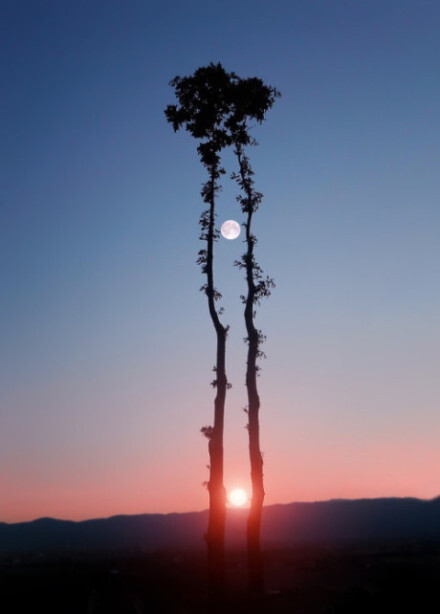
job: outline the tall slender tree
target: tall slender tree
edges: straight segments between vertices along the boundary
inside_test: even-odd
[[[262,201],[263,195],[255,190],[253,177],[254,173],[244,149],[248,145],[256,145],[256,141],[249,136],[247,121],[252,118],[260,123],[264,120],[266,111],[270,109],[280,94],[276,89],[266,85],[258,78],[241,80],[236,84],[235,111],[229,122],[239,171],[231,176],[237,181],[242,193],[237,198],[246,217],[244,224],[246,231],[246,251],[235,265],[244,270],[247,284],[247,295],[241,297],[245,306],[244,315],[247,334],[246,341],[248,345],[246,376],[248,403],[247,411],[248,415],[249,451],[251,472],[252,496],[247,526],[247,543],[249,578],[249,585],[252,595],[257,596],[262,595],[264,587],[263,566],[260,539],[263,501],[265,495],[263,479],[263,460],[260,445],[260,431],[259,420],[260,400],[257,387],[258,359],[265,355],[260,348],[265,338],[261,330],[255,327],[256,306],[260,303],[261,298],[269,296],[275,282],[269,277],[264,278],[263,271],[255,259],[255,246],[258,240],[252,231],[252,219]]]
[[[221,309],[216,309],[216,301],[222,297],[215,287],[213,266],[214,244],[218,237],[218,231],[215,226],[216,208],[216,196],[221,188],[220,179],[225,172],[221,164],[220,152],[226,147],[233,146],[238,162],[239,172],[231,176],[238,182],[242,192],[237,198],[246,217],[246,251],[237,265],[245,269],[248,292],[242,299],[244,303],[248,348],[246,383],[248,395],[249,441],[252,487],[252,499],[247,529],[248,557],[251,590],[255,594],[261,593],[263,588],[263,574],[260,543],[261,516],[264,497],[263,476],[263,464],[259,440],[259,412],[260,402],[257,388],[258,360],[263,354],[260,347],[263,340],[262,332],[254,326],[255,309],[261,298],[269,295],[274,282],[269,278],[263,279],[263,273],[254,256],[255,237],[251,230],[252,218],[262,200],[262,195],[254,189],[253,173],[244,147],[257,144],[248,131],[248,120],[263,122],[266,113],[280,94],[275,88],[265,85],[259,78],[241,79],[234,73],[227,73],[221,64],[211,64],[186,77],[175,77],[170,83],[174,88],[179,105],[169,105],[164,113],[176,132],[183,126],[200,142],[197,148],[200,158],[208,173],[208,179],[202,188],[201,195],[208,208],[202,212],[200,219],[201,232],[200,239],[206,242],[206,247],[198,252],[198,263],[207,279],[201,289],[207,296],[210,316],[216,332],[217,346],[215,371],[217,376],[212,383],[216,390],[214,405],[214,425],[201,428],[209,442],[210,469],[208,487],[210,500],[208,530],[206,535],[210,583],[212,588],[221,589],[224,581],[224,540],[226,509],[226,493],[223,481],[223,442],[225,401],[228,384],[225,366],[227,327],[220,321]]]
[[[190,77],[175,77],[170,83],[174,88],[179,105],[169,105],[164,113],[176,132],[184,125],[192,136],[201,140],[197,148],[200,158],[208,173],[208,179],[202,188],[201,195],[208,208],[202,212],[200,219],[201,234],[200,238],[207,246],[199,251],[197,262],[201,267],[206,280],[201,289],[207,296],[209,312],[215,330],[217,344],[216,351],[215,378],[212,384],[216,390],[214,405],[214,421],[212,426],[205,426],[201,430],[208,439],[209,459],[209,480],[207,484],[209,495],[209,518],[206,536],[208,555],[208,566],[211,591],[218,595],[224,583],[224,543],[226,508],[226,494],[223,477],[224,453],[223,449],[224,417],[226,393],[229,386],[225,369],[226,341],[229,326],[222,324],[220,317],[222,309],[217,309],[216,303],[222,296],[214,286],[214,244],[218,239],[219,233],[215,226],[216,210],[216,197],[220,189],[220,178],[226,172],[221,165],[220,153],[224,147],[231,144],[231,138],[225,126],[225,121],[230,113],[230,88],[232,75],[226,73],[221,64],[211,65],[200,68]]]

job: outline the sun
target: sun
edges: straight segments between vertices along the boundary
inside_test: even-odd
[[[236,507],[241,507],[245,505],[248,501],[248,496],[245,490],[241,488],[236,488],[228,493],[228,499],[231,504]]]

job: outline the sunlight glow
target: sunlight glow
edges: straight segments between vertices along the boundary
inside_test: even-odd
[[[248,501],[248,497],[246,491],[241,488],[234,488],[228,495],[228,499],[231,504],[237,507],[241,507],[245,505]]]

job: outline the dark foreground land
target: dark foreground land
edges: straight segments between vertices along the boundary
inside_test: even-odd
[[[281,549],[267,549],[265,557],[266,595],[255,605],[247,600],[245,556],[241,551],[228,553],[228,590],[222,603],[217,600],[217,608],[209,604],[206,588],[206,566],[204,551],[165,551],[153,553],[131,552],[87,552],[39,554],[0,555],[0,612],[23,613],[41,611],[47,614],[117,614],[232,612],[291,612],[297,614],[333,613],[352,614],[396,612],[411,609],[416,612],[437,611],[440,582],[440,542],[389,542],[375,545],[360,544],[330,547],[308,545]]]

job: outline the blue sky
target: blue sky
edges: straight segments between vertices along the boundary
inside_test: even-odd
[[[174,100],[170,79],[217,61],[242,76],[259,76],[282,92],[264,124],[253,131],[259,145],[250,152],[258,187],[266,197],[255,221],[259,263],[278,285],[269,300],[262,305],[257,320],[267,336],[267,356],[260,381],[267,503],[355,496],[410,495],[429,497],[438,494],[440,325],[439,255],[439,3],[425,0],[318,1],[152,2],[28,1],[1,4],[2,108],[0,231],[0,417],[1,520],[12,521],[47,515],[78,518],[124,513],[181,511],[206,508],[206,443],[197,430],[212,419],[211,367],[214,362],[214,336],[203,295],[197,291],[203,282],[196,264],[203,170],[189,135],[173,133],[162,112]],[[228,352],[228,374],[233,386],[227,405],[226,448],[226,486],[249,486],[244,407],[244,329],[240,299],[245,283],[232,264],[244,248],[240,240],[217,244],[217,285],[224,296],[225,322],[231,324]],[[219,221],[240,216],[233,185],[225,185],[219,204]],[[226,154],[225,165],[233,171],[233,159]]]

